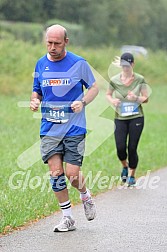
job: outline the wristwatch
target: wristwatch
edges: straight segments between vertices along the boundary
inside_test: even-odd
[[[88,105],[85,103],[87,102],[82,99],[81,101],[84,107],[85,106]]]

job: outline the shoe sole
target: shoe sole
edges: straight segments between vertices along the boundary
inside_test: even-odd
[[[125,183],[126,183],[127,177],[126,176],[122,176],[121,179],[122,182]]]
[[[95,219],[96,217],[96,211],[94,215],[92,218],[87,218],[88,221],[91,221]]]
[[[56,228],[52,231],[54,232],[65,232],[72,231],[76,230],[76,227],[71,227],[71,228],[64,230],[63,230]]]
[[[135,187],[136,186],[136,182],[135,184],[127,184],[128,187]]]
[[[91,221],[95,219],[97,217],[95,216],[92,218],[86,219],[89,221]]]

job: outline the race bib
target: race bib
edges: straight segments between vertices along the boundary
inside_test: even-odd
[[[46,110],[46,120],[49,121],[61,124],[61,123],[65,123],[69,121],[69,107],[66,106],[68,105],[49,105],[51,104],[47,105]]]
[[[121,116],[129,116],[139,114],[139,104],[135,102],[122,102],[121,105]]]

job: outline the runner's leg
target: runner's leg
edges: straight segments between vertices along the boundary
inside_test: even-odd
[[[129,167],[129,176],[135,177],[135,173],[138,163],[138,156],[137,149],[138,145],[142,132],[144,125],[144,117],[140,117],[138,118],[137,118],[130,120],[129,127],[129,136],[128,149]]]

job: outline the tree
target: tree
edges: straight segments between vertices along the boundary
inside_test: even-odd
[[[140,45],[154,49],[161,48],[166,49],[167,31],[167,14],[166,16],[167,8],[167,0],[125,0],[79,0],[75,0],[71,1],[67,0],[54,0],[50,1],[46,0],[31,0],[27,1],[23,0],[0,0],[0,19],[3,19],[15,21],[34,22],[38,22],[44,25],[50,21],[48,20],[62,20],[62,22],[68,22],[73,25],[78,24],[83,27],[82,32],[78,32],[79,26],[75,29],[77,34],[77,39],[84,45],[98,46],[103,44],[108,45],[113,44],[117,46],[128,44]]]

